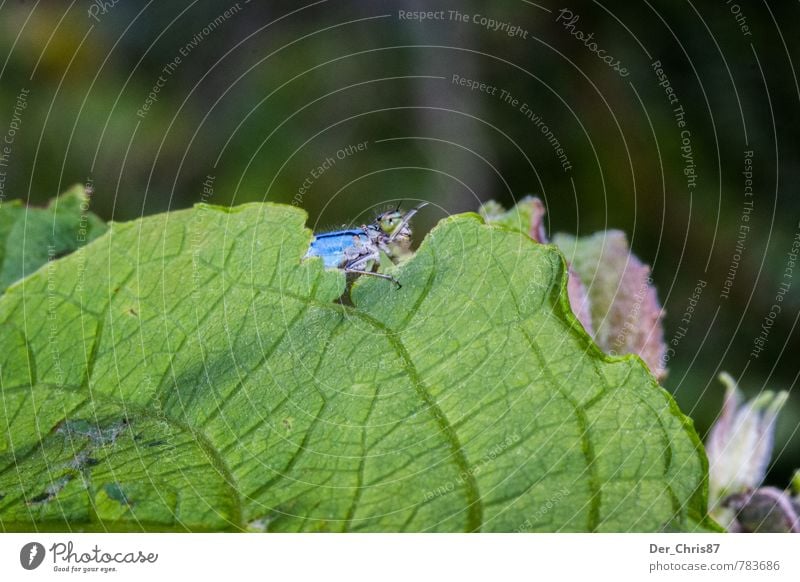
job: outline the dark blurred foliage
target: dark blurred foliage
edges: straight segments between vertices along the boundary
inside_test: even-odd
[[[798,269],[758,358],[750,355],[784,277],[788,253],[799,223],[800,91],[794,65],[800,62],[797,3],[577,2],[567,6],[581,18],[573,27],[588,34],[631,72],[626,78],[613,71],[556,20],[561,4],[525,2],[322,1],[318,2],[28,2],[0,1],[0,135],[10,126],[20,90],[29,90],[9,160],[2,196],[40,204],[76,182],[94,181],[93,211],[117,222],[205,201],[225,205],[264,200],[299,204],[310,214],[309,226],[362,222],[391,200],[422,198],[436,203],[417,218],[418,238],[445,214],[476,210],[481,202],[494,198],[507,205],[528,192],[546,200],[551,230],[585,234],[611,227],[626,231],[636,253],[653,267],[653,277],[667,311],[667,339],[675,337],[697,281],[707,281],[685,334],[678,339],[666,384],[703,435],[718,412],[723,392],[715,374],[728,369],[750,395],[766,388],[793,391],[779,424],[775,447],[779,457],[768,481],[783,488],[800,460],[800,396],[794,390],[798,374],[800,273]],[[696,189],[688,190],[679,129],[651,62],[659,60],[685,111],[697,177]],[[523,101],[541,117],[565,150],[572,168],[565,172],[543,132],[518,109]],[[423,23],[399,19],[399,10],[454,10],[467,14],[470,22],[436,20]],[[754,190],[752,218],[744,224],[744,150],[753,150]],[[523,27],[528,38],[512,37],[471,22],[475,13]],[[720,296],[733,259],[741,223],[750,227],[728,299]],[[498,87],[495,96],[452,83],[453,74]],[[336,161],[299,195],[304,182],[328,157]],[[161,75],[163,85],[149,110],[137,116]],[[339,149],[367,141],[366,150],[336,159]],[[521,101],[516,108],[499,98],[502,88]],[[213,176],[213,195],[203,196],[203,182]],[[180,56],[174,71],[163,69]]]

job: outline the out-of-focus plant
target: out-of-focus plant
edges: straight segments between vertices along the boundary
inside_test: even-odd
[[[731,532],[800,532],[800,472],[796,473],[793,482],[794,492],[763,484],[772,453],[776,419],[788,397],[788,393],[766,391],[744,403],[736,381],[724,371],[719,377],[726,389],[722,410],[707,439],[706,450],[709,461],[709,504],[711,515]]]

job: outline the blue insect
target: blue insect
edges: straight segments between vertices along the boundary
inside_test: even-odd
[[[353,274],[374,276],[392,281],[400,288],[400,283],[392,276],[376,272],[380,264],[381,251],[394,262],[398,255],[409,249],[411,242],[411,229],[408,221],[428,203],[423,203],[405,213],[401,213],[399,208],[381,213],[373,223],[361,227],[315,234],[306,257],[321,257],[326,268],[337,268]]]

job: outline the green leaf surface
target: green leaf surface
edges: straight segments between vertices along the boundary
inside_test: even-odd
[[[231,209],[203,206],[110,226],[108,234],[14,286],[0,300],[0,526],[5,530],[60,529],[80,530],[457,531],[617,531],[692,530],[706,528],[706,457],[691,424],[637,358],[606,358],[571,315],[564,291],[566,263],[557,249],[498,226],[485,226],[477,215],[459,215],[442,221],[425,239],[416,255],[393,273],[404,284],[400,290],[385,280],[362,277],[351,290],[353,308],[336,302],[346,287],[343,273],[324,270],[319,259],[303,260],[311,237],[302,210],[271,204],[252,204]]]
[[[26,207],[17,200],[0,204],[0,293],[4,292],[7,287],[25,276],[30,275],[50,260],[69,254],[104,233],[107,227],[99,217],[88,211],[89,198],[83,186],[77,185],[60,197],[53,199],[46,208]]]

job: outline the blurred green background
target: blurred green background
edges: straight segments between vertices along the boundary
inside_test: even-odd
[[[665,384],[704,435],[718,411],[723,393],[716,374],[727,369],[751,396],[764,389],[793,391],[779,424],[769,482],[783,487],[800,461],[800,397],[795,390],[798,374],[800,270],[785,277],[791,243],[800,228],[799,91],[794,63],[800,62],[798,3],[734,3],[632,2],[623,7],[591,1],[571,4],[572,19],[550,2],[367,2],[30,2],[0,1],[0,140],[11,137],[0,188],[0,199],[22,198],[39,205],[77,181],[94,187],[93,210],[105,219],[123,221],[204,201],[224,205],[266,200],[296,204],[308,211],[312,229],[365,221],[390,201],[422,198],[436,204],[415,219],[419,237],[446,214],[473,210],[493,198],[506,205],[531,192],[546,200],[550,230],[586,234],[611,227],[626,231],[637,254],[650,265],[666,314],[666,339],[677,339]],[[752,358],[753,344],[783,282],[792,283],[760,355]],[[684,336],[678,331],[697,281],[707,282]],[[722,297],[743,223],[748,229],[728,297]],[[753,197],[745,198],[744,151],[753,151]],[[671,104],[653,64],[658,60],[679,102]],[[601,49],[628,73],[621,75],[595,54]],[[414,21],[405,13],[428,10],[441,17]],[[673,108],[683,106],[685,127],[678,126]],[[691,161],[681,156],[685,137],[691,145]],[[747,200],[754,202],[748,221],[742,218]],[[690,166],[695,175],[693,188],[684,171]],[[457,79],[476,81],[474,90]]]

